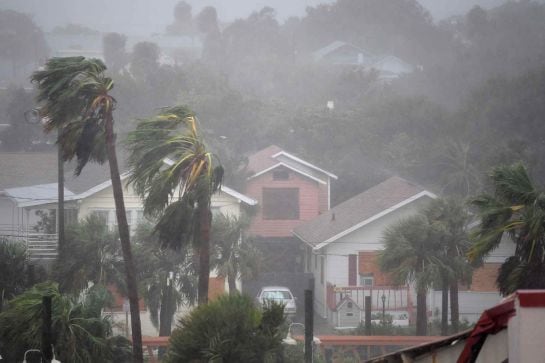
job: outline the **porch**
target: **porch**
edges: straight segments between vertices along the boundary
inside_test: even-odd
[[[56,259],[58,254],[58,235],[56,234],[34,232],[33,228],[24,225],[0,224],[0,242],[9,241],[14,241],[19,242],[26,247],[27,256],[30,261],[51,261]]]

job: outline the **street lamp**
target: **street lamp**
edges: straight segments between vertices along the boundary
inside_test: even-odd
[[[385,321],[385,305],[386,297],[384,293],[383,293],[381,297],[382,303],[382,320],[384,324]]]

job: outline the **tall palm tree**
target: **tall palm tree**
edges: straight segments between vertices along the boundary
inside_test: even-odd
[[[386,229],[383,235],[383,240],[385,247],[379,254],[379,265],[383,271],[390,273],[395,284],[415,283],[417,296],[417,310],[416,335],[427,335],[427,312],[426,297],[428,289],[438,272],[439,257],[437,257],[438,243],[432,236],[430,223],[424,215],[418,214],[403,219]]]
[[[129,163],[132,172],[128,182],[134,185],[135,190],[144,200],[144,213],[158,217],[157,229],[161,243],[177,248],[184,244],[192,244],[198,252],[199,262],[198,303],[205,304],[208,300],[208,287],[210,271],[210,259],[211,195],[219,189],[223,176],[223,168],[215,162],[213,154],[208,151],[198,131],[196,118],[191,110],[183,106],[164,109],[159,115],[149,119],[139,121],[136,130],[130,133],[127,141],[130,152]]]
[[[236,291],[236,278],[249,279],[255,278],[259,272],[262,259],[261,252],[245,238],[244,233],[249,224],[247,218],[243,217],[239,218],[222,214],[218,214],[215,218],[212,227],[212,243],[214,252],[212,259],[212,266],[218,270],[218,276],[227,277],[230,295]]]
[[[482,260],[499,245],[504,234],[508,235],[515,245],[515,255],[508,258],[501,266],[497,280],[497,284],[502,294],[506,295],[523,288],[532,289],[545,288],[545,194],[543,190],[537,189],[531,179],[525,166],[520,162],[509,166],[500,166],[493,169],[490,175],[494,194],[483,194],[473,198],[471,202],[477,209],[480,223],[472,234],[474,242],[468,254],[470,260],[477,261]]]
[[[460,282],[467,282],[471,275],[471,268],[467,260],[466,255],[470,247],[469,236],[467,231],[467,227],[469,222],[469,215],[463,203],[455,199],[443,198],[432,201],[427,207],[424,212],[430,223],[434,237],[440,245],[438,246],[441,257],[442,256],[439,268],[442,281],[443,298],[442,305],[442,333],[446,334],[446,317],[448,306],[448,293],[450,289],[450,299],[451,321],[453,332],[457,332],[459,324],[459,315],[458,286]]]
[[[128,295],[130,304],[133,352],[135,362],[143,362],[140,319],[135,271],[131,249],[129,231],[123,197],[123,192],[117,159],[113,126],[113,111],[116,103],[110,92],[113,87],[113,80],[105,76],[106,67],[103,62],[97,59],[86,59],[82,57],[67,57],[63,58],[53,58],[47,61],[44,69],[33,73],[31,80],[37,84],[38,91],[37,100],[42,104],[41,113],[46,120],[45,131],[59,130],[58,144],[61,149],[64,160],[77,159],[76,175],[80,174],[88,161],[104,162],[109,161],[110,172],[121,244],[124,260]]]

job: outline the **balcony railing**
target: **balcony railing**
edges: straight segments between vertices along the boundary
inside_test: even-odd
[[[58,234],[52,234],[33,232],[33,229],[25,226],[17,225],[10,225],[0,224],[0,239],[20,242],[24,244],[26,248],[28,257],[30,261],[45,260],[54,260],[58,254]]]

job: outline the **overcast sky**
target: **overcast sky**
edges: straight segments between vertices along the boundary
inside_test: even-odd
[[[91,1],[83,0],[0,0],[0,9],[12,9],[32,14],[36,23],[47,31],[58,25],[65,25],[69,23],[82,24],[103,31],[114,31],[133,34],[145,35],[162,32],[167,24],[173,20],[172,11],[174,6],[179,0],[95,0]],[[192,5],[194,14],[207,5],[216,7],[220,19],[227,22],[242,17],[246,17],[252,12],[267,6],[276,8],[279,20],[284,20],[290,16],[303,16],[307,7],[334,0],[262,0],[258,1],[248,0],[185,0]],[[424,5],[437,20],[456,14],[462,14],[466,12],[477,3],[485,7],[490,7],[501,4],[504,0],[417,0]]]

